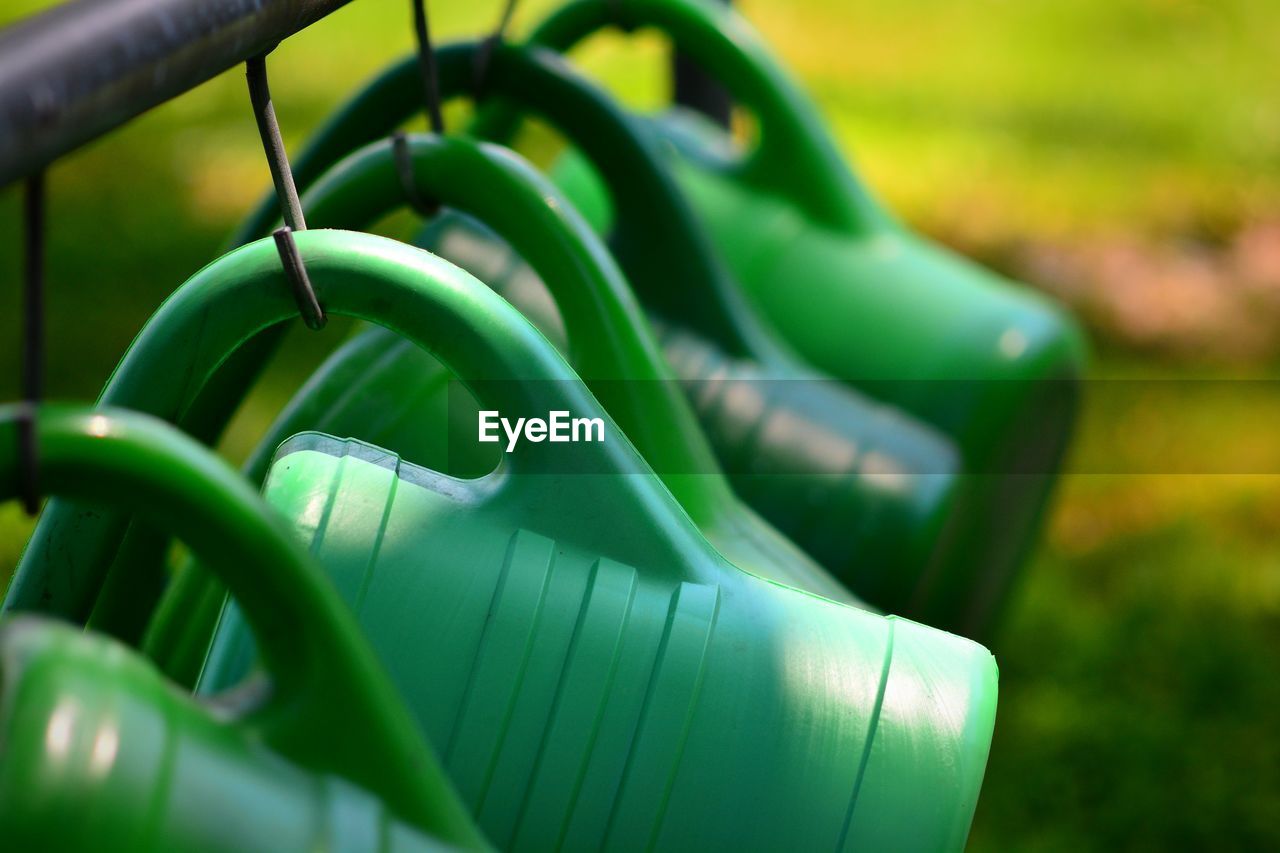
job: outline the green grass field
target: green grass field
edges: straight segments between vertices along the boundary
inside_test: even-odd
[[[996,739],[970,846],[980,850],[1230,848],[1280,847],[1280,479],[1272,475],[1125,475],[1156,453],[1211,458],[1216,446],[1274,447],[1275,420],[1224,401],[1169,398],[1142,409],[1115,395],[1101,395],[1087,410],[1076,452],[1108,473],[1066,476],[1049,529],[996,645],[1002,692]],[[910,223],[1016,273],[1024,245],[1080,252],[1119,240],[1148,251],[1217,251],[1249,228],[1280,220],[1280,64],[1274,59],[1280,6],[1269,0],[1061,0],[1055,3],[919,0],[752,0],[743,7],[812,91],[869,183]],[[67,159],[51,171],[49,382],[53,397],[92,398],[138,327],[165,295],[209,258],[268,181],[239,71],[233,71]],[[407,0],[360,0],[281,47],[271,61],[273,91],[287,141],[295,146],[354,86],[410,47]],[[1232,337],[1230,325],[1172,356],[1142,343],[1121,324],[1096,328],[1098,378],[1187,379],[1209,375],[1270,377],[1270,355],[1224,358],[1214,342]],[[665,83],[656,40],[593,43],[580,59],[635,105],[660,105]],[[337,335],[302,336],[239,418],[225,450],[236,458]],[[17,196],[11,189],[0,200],[0,313],[8,326],[0,358],[0,400],[17,394]],[[499,5],[435,2],[433,23],[440,34],[473,33],[493,20]],[[0,509],[0,573],[15,562],[28,524],[13,504]],[[1196,312],[1160,287],[1157,273],[1147,312]],[[0,11],[0,25],[49,3],[11,0]],[[522,4],[516,30],[548,2]]]

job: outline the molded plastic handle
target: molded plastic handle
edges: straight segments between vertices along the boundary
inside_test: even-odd
[[[554,11],[530,36],[531,41],[564,52],[593,33],[610,26],[626,29],[653,27],[667,35],[677,48],[729,89],[732,96],[755,114],[759,123],[759,144],[745,159],[726,167],[740,171],[742,179],[794,201],[814,219],[830,227],[858,232],[893,221],[851,175],[814,106],[771,55],[766,45],[746,20],[723,4],[684,0],[572,0]]]
[[[694,519],[711,517],[729,496],[727,483],[719,476],[678,476],[687,474],[712,475],[720,470],[715,457],[663,358],[641,309],[609,253],[581,217],[543,176],[509,150],[464,139],[421,135],[406,139],[418,194],[481,219],[512,245],[548,285],[568,330],[570,363]],[[367,146],[339,163],[303,198],[312,225],[361,230],[406,203],[391,143],[386,140]]]
[[[142,513],[183,540],[227,586],[247,616],[273,680],[269,700],[247,718],[278,751],[308,768],[340,774],[381,795],[401,816],[458,844],[485,846],[344,603],[285,525],[234,471],[205,448],[168,425],[138,413],[57,405],[41,407],[36,414],[39,484],[48,493]],[[7,499],[18,492],[18,406],[0,406],[0,498]],[[38,593],[53,583],[76,585],[90,582],[82,576],[34,578],[28,574],[14,580],[17,597]]]
[[[552,346],[507,302],[463,271],[430,254],[394,241],[365,234],[318,230],[297,233],[296,240],[318,299],[328,312],[368,320],[398,332],[440,358],[462,381],[505,380],[474,385],[478,397],[492,401],[508,417],[543,415],[555,409],[605,420],[606,435],[618,433],[611,420]],[[177,290],[150,319],[117,367],[100,400],[177,421],[231,354],[261,331],[298,316],[273,240],[248,245],[212,263]],[[6,601],[6,608],[52,612],[83,622],[129,519],[125,514],[89,512],[71,502],[53,500],[46,509],[18,569],[18,578]],[[509,470],[648,475],[631,477],[581,477],[585,499],[612,500],[646,518],[665,493],[627,441],[570,444],[521,443],[495,476],[501,484]],[[49,577],[71,576],[76,582],[45,597]]]
[[[622,255],[639,264],[655,265],[656,254],[647,248],[660,240],[667,260],[664,269],[647,276],[646,299],[666,300],[671,312],[696,310],[707,320],[700,327],[734,352],[748,350],[755,356],[778,349],[755,323],[736,290],[726,284],[707,248],[694,238],[699,229],[647,138],[637,131],[636,122],[611,103],[610,98],[551,52],[504,46],[495,51],[486,80],[487,91],[511,97],[547,118],[592,155],[615,187],[619,210],[633,210],[625,228]],[[328,122],[294,164],[295,181],[302,190],[353,149],[384,137],[422,107],[421,79],[412,58],[379,79]],[[277,329],[256,337],[228,359],[227,365],[191,403],[180,422],[184,429],[212,443],[252,382],[280,333]],[[446,97],[472,90],[476,45],[447,46],[438,51],[441,85]],[[159,562],[164,542],[132,529],[120,553],[148,566]],[[277,217],[276,201],[272,195],[249,218],[235,239],[243,241],[259,238]],[[668,464],[660,457],[651,457],[666,473],[716,470],[694,455],[690,464]],[[700,512],[690,491],[707,491],[711,484],[681,486],[681,501],[689,511]],[[648,452],[652,446],[629,420],[629,431]],[[139,630],[110,626],[126,637]],[[652,286],[657,281],[668,285],[664,291]],[[133,625],[137,620],[127,615],[120,618]],[[646,418],[646,430],[656,431]]]
[[[484,99],[496,97],[544,120],[587,156],[603,178],[612,196],[616,221],[611,245],[631,284],[648,307],[669,318],[695,317],[699,329],[735,354],[773,354],[787,349],[765,330],[724,271],[695,216],[669,172],[651,132],[619,106],[609,94],[577,72],[555,53],[532,46],[500,45],[491,52],[484,81]],[[344,106],[314,135],[294,164],[295,183],[304,190],[350,152],[384,137],[423,108],[424,99],[418,59],[411,55],[379,75]],[[458,42],[436,49],[441,95],[445,99],[473,95],[478,45]],[[279,216],[274,194],[265,197],[237,234],[238,241],[261,237]]]

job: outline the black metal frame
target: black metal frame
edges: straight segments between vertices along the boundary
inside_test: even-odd
[[[0,188],[39,171],[64,154],[241,63],[269,52],[276,44],[347,4],[351,0],[74,0],[0,30]],[[731,104],[727,92],[688,60],[678,56],[672,58],[676,102],[701,110],[724,125],[728,123]]]
[[[0,30],[0,187],[39,171],[59,157],[150,109],[249,59],[269,52],[276,44],[350,2],[346,0],[74,0]]]

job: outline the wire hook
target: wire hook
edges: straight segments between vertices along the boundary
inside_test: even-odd
[[[514,12],[517,0],[506,0],[498,22],[493,31],[480,44],[475,55],[473,70],[473,88],[477,98],[482,97],[486,89],[487,77],[494,50],[502,42]]]
[[[39,509],[38,456],[36,421],[39,401],[43,397],[44,343],[45,176],[43,170],[29,176],[24,184],[24,339],[22,380],[24,403],[17,422],[21,461],[19,491],[24,509],[29,516],[34,516]]]
[[[397,131],[391,136],[393,160],[402,191],[410,207],[420,216],[430,219],[439,213],[441,206],[439,202],[424,197],[420,191],[414,172],[412,158],[406,135],[403,131]]]
[[[318,330],[325,326],[327,318],[315,294],[304,264],[293,237],[293,232],[307,229],[302,208],[272,102],[267,76],[266,54],[246,60],[246,75],[252,107],[285,225],[273,233],[276,247],[301,315],[309,329]]]
[[[426,110],[431,131],[437,134],[443,134],[445,129],[442,111],[437,67],[435,53],[430,37],[425,0],[413,0],[414,25],[418,48],[418,62],[426,99]]]
[[[266,54],[246,60],[246,75],[252,107],[285,223],[293,230],[305,230],[306,226],[298,194],[282,139],[269,88],[266,65]]]
[[[286,225],[273,232],[273,238],[304,322],[310,330],[320,330],[327,324],[327,318],[315,294],[304,264],[293,236],[293,229]]]

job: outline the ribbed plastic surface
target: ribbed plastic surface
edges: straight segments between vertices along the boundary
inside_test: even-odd
[[[153,667],[123,644],[58,623],[27,618],[7,621],[0,630],[0,835],[6,850],[161,851],[325,850],[406,853],[449,849],[396,820],[379,800],[341,778],[309,772],[271,752],[255,735],[227,720],[227,709],[205,709],[167,684]]]
[[[567,510],[585,475],[507,477],[502,470],[482,480],[458,481],[399,461],[394,455],[358,442],[305,434],[288,442],[272,470],[265,497],[295,524],[353,609],[420,720],[482,828],[497,846],[510,849],[667,847],[781,849],[957,849],[963,845],[980,785],[994,718],[997,674],[992,656],[974,643],[902,620],[879,616],[746,575],[723,562],[703,543],[677,565],[645,541],[660,517],[618,517],[607,500],[578,501],[573,516],[522,523],[521,506],[548,503]],[[230,610],[221,625],[209,679],[234,668],[238,621]],[[581,544],[602,528],[617,531],[617,549]]]

